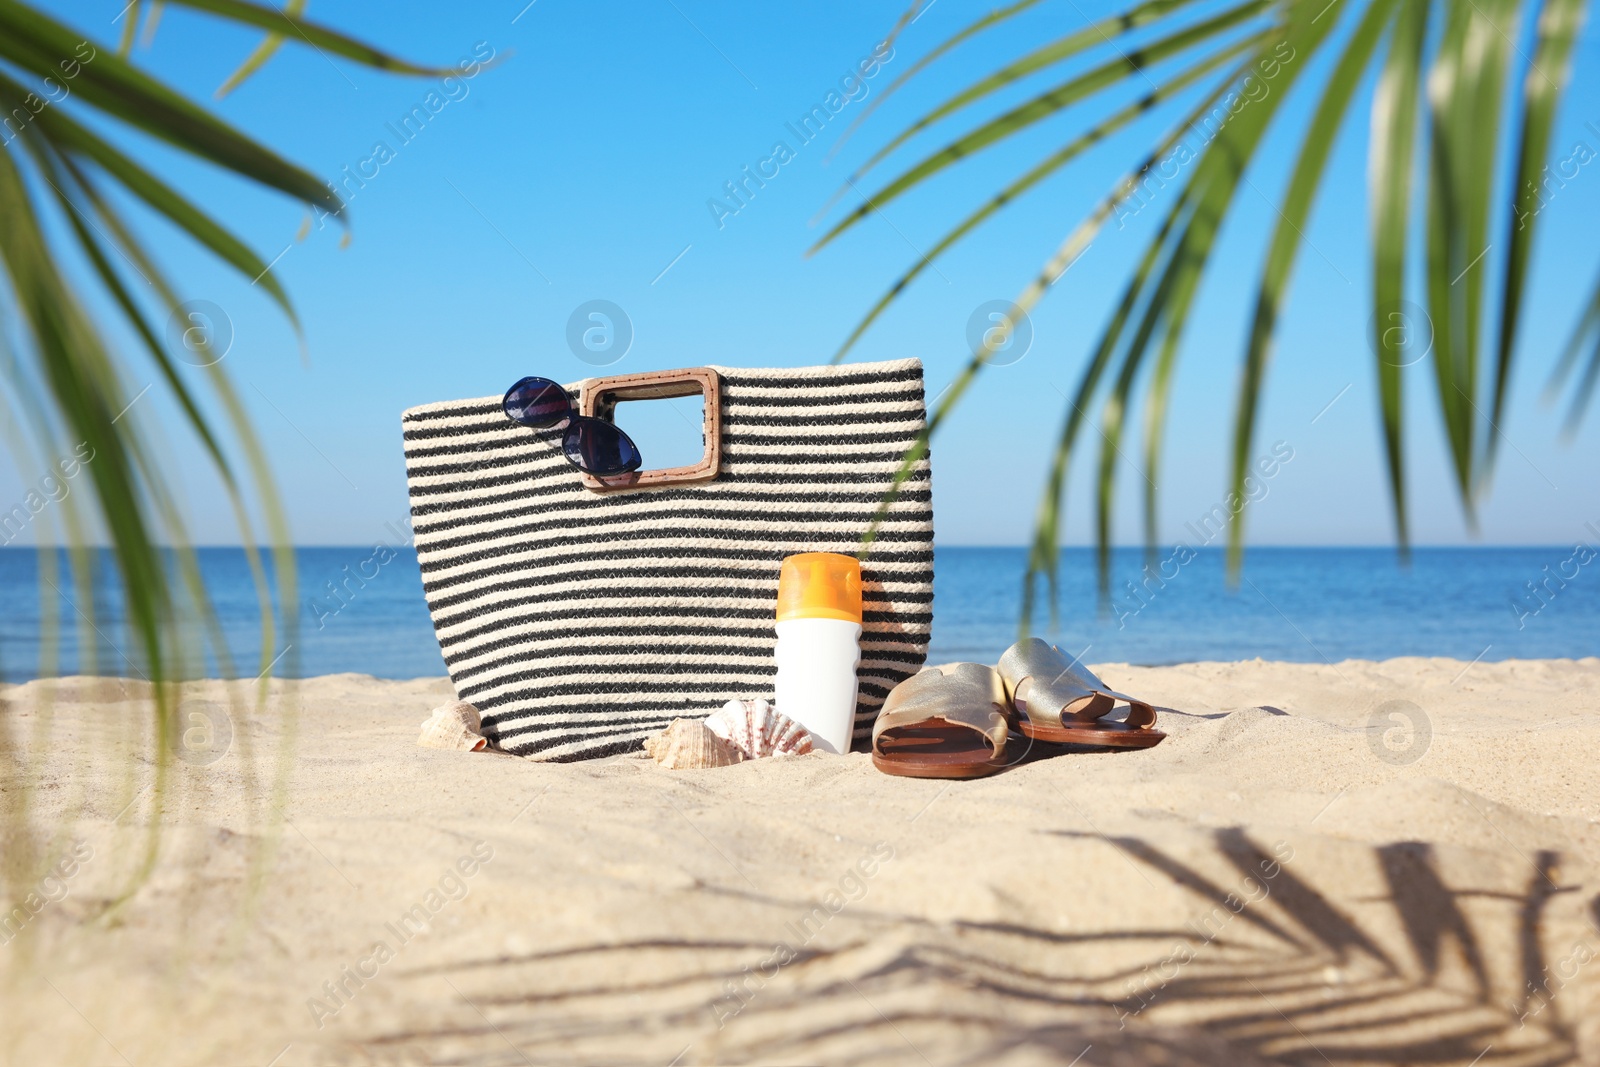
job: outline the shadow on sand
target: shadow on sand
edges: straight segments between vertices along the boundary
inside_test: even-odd
[[[1574,1061],[1576,995],[1560,996],[1568,975],[1546,954],[1541,929],[1549,902],[1577,888],[1558,884],[1559,854],[1539,851],[1519,891],[1453,887],[1430,845],[1404,841],[1372,850],[1387,891],[1375,900],[1320,885],[1236,828],[1211,831],[1209,874],[1140,838],[1043,831],[1114,849],[1197,907],[1162,927],[1066,932],[1002,923],[945,923],[853,903],[823,935],[775,958],[772,938],[654,939],[459,962],[404,974],[401,981],[455,992],[433,1017],[329,1051],[352,1062],[442,1062],[471,1064],[702,1063],[1124,1064],[1458,1064],[1479,1067],[1539,1067]],[[741,907],[771,908],[778,915],[805,914],[815,903],[707,887]],[[734,924],[766,935],[767,923]],[[1242,900],[1239,884],[1262,890]],[[1590,906],[1600,926],[1600,896]]]

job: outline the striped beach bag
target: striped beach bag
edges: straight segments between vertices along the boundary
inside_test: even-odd
[[[781,561],[789,554],[819,551],[859,554],[861,539],[925,417],[922,366],[916,359],[881,363],[790,369],[703,368],[589,379],[568,387],[582,414],[610,417],[618,401],[703,394],[705,451],[698,464],[601,480],[583,473],[563,458],[560,432],[529,429],[506,418],[499,396],[424,405],[405,411],[402,420],[415,545],[432,620],[457,695],[479,707],[486,736],[508,752],[540,760],[573,761],[631,751],[675,717],[702,717],[732,698],[773,697],[776,598]],[[931,630],[933,569],[931,475],[924,457],[904,483],[863,562],[864,623],[854,746],[864,749],[876,711],[893,686],[922,667]]]

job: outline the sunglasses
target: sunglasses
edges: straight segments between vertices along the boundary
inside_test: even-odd
[[[568,461],[585,473],[602,477],[637,471],[642,464],[642,458],[637,447],[624,431],[612,423],[599,418],[579,414],[565,389],[559,384],[547,378],[531,376],[520,379],[505,394],[503,408],[508,418],[522,425],[537,429],[565,429],[561,447]]]

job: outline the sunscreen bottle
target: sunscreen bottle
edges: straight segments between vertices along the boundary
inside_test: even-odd
[[[855,557],[831,553],[805,553],[788,556],[782,564],[776,610],[777,647],[776,710],[811,732],[816,747],[826,752],[849,752],[857,703],[862,607],[860,564]]]

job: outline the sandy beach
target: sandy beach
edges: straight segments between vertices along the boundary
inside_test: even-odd
[[[1158,702],[1170,739],[1150,751],[1112,754],[1031,751],[996,778],[954,783],[886,778],[861,754],[764,761],[711,771],[667,772],[640,755],[566,766],[414,747],[419,720],[451,693],[444,679],[392,682],[344,674],[273,686],[266,714],[238,713],[226,751],[212,763],[180,762],[157,811],[134,683],[65,679],[45,711],[43,682],[5,689],[13,731],[49,769],[29,796],[35,825],[59,826],[34,911],[0,935],[0,1059],[9,1064],[675,1064],[1476,1064],[1480,1067],[1600,1061],[1600,659],[1469,663],[1440,659],[1097,668],[1108,683]],[[283,739],[289,695],[297,708],[291,776],[280,796],[246,804],[246,749],[261,769]],[[152,820],[163,824],[160,858],[131,900],[112,902],[138,870]],[[221,683],[195,683],[191,699],[220,698]]]

